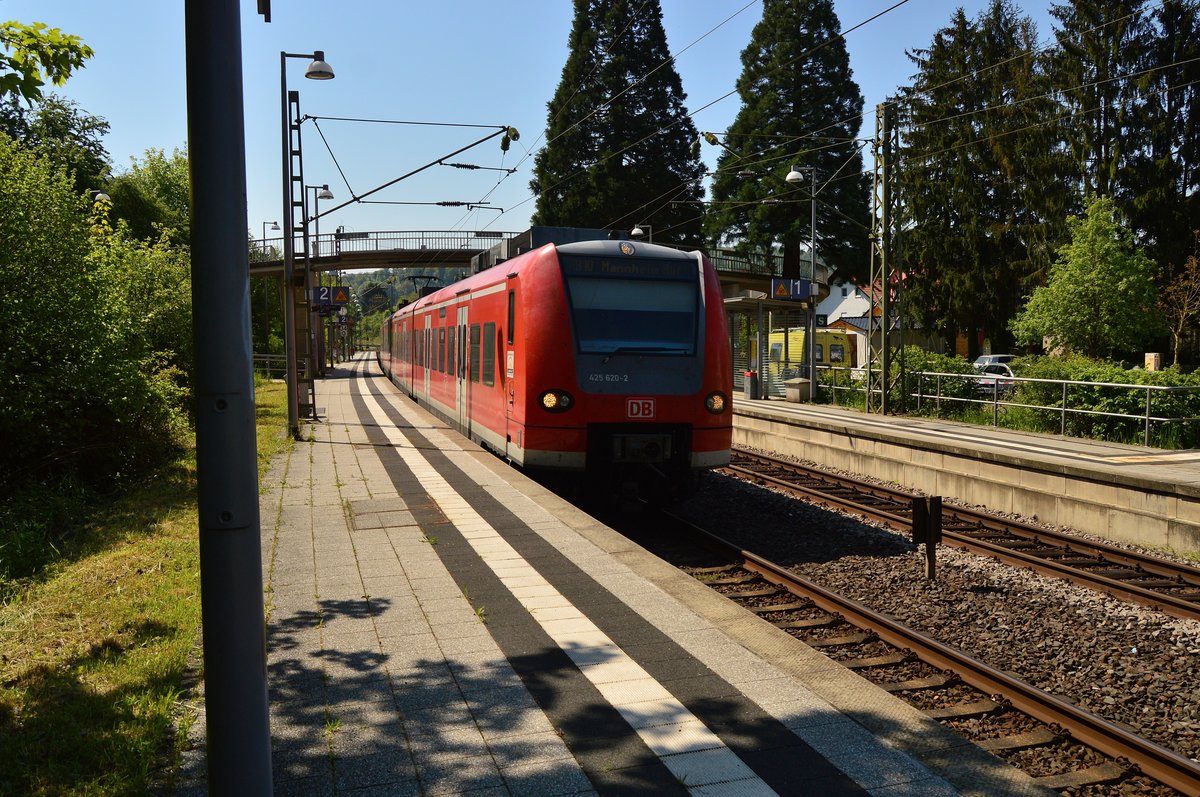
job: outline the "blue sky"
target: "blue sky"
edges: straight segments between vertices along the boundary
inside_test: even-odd
[[[282,218],[280,52],[305,53],[323,49],[337,77],[330,81],[304,80],[304,60],[288,59],[287,88],[299,91],[301,112],[312,116],[516,127],[522,136],[503,156],[495,139],[448,160],[492,168],[471,171],[438,165],[368,198],[392,203],[487,202],[492,209],[474,210],[422,204],[352,204],[321,219],[323,234],[340,225],[351,231],[483,229],[517,231],[527,229],[534,205],[529,187],[533,154],[544,142],[546,107],[561,77],[573,12],[570,0],[479,0],[316,3],[309,0],[273,0],[272,21],[264,24],[253,0],[241,0],[249,229],[257,238],[264,223]],[[112,125],[104,143],[118,172],[151,147],[170,151],[186,144],[183,1],[121,0],[114,4],[85,0],[0,0],[0,20],[39,21],[79,36],[96,51],[95,57],[58,92]],[[329,149],[311,121],[302,127],[306,184],[328,184],[337,198],[322,210],[377,187],[489,134],[489,129],[322,121],[318,123]],[[723,133],[739,110],[739,98],[731,93],[741,69],[740,55],[761,15],[761,3],[748,0],[661,0],[667,35],[698,130]],[[905,50],[926,46],[959,5],[974,17],[987,0],[913,0],[846,36],[851,66],[865,98],[864,138],[874,136],[874,108],[913,74]],[[834,0],[843,31],[894,5],[897,0]],[[1018,2],[1035,19],[1043,42],[1052,35],[1046,0]],[[716,148],[703,145],[705,160],[715,165]]]

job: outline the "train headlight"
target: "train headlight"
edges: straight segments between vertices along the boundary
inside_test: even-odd
[[[574,403],[572,396],[567,392],[559,390],[550,390],[543,393],[540,398],[541,407],[549,412],[564,412],[570,409]]]
[[[719,414],[725,411],[727,404],[727,398],[723,392],[718,391],[708,394],[705,400],[705,407],[707,411],[713,414]]]

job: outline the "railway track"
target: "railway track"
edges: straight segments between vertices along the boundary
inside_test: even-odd
[[[1200,620],[1200,569],[1041,528],[984,512],[942,504],[940,515],[940,542],[1069,581],[1185,619]],[[915,515],[919,526],[925,500],[924,496],[823,471],[781,459],[735,448],[731,464],[723,471],[762,484],[766,484],[833,508],[861,515],[904,533],[913,533]]]
[[[1200,794],[1200,765],[1174,752],[903,625],[676,517],[666,515],[663,522],[679,526],[680,534],[700,534],[727,564],[696,566],[676,562],[682,569],[774,624],[925,711],[929,716],[951,725],[980,745],[1028,772],[1045,788],[1073,791],[1118,781],[1133,794]]]

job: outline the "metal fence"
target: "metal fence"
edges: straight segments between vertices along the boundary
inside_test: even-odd
[[[253,368],[256,373],[261,373],[265,374],[270,378],[284,378],[286,375],[286,356],[282,354],[265,354],[255,353],[253,356]]]
[[[369,252],[443,250],[485,250],[502,240],[513,237],[519,233],[499,231],[386,231],[322,233],[310,236],[311,253],[317,257],[333,256],[345,252]],[[283,238],[272,238],[259,241],[255,248],[261,259],[276,259],[283,248]],[[302,238],[297,237],[295,244],[298,254],[302,249]]]
[[[1111,418],[1135,422],[1141,427],[1144,446],[1149,446],[1152,428],[1157,424],[1188,424],[1200,422],[1200,417],[1170,412],[1179,402],[1172,399],[1200,391],[1200,386],[1170,386],[1044,379],[1024,377],[997,377],[992,375],[932,372],[907,372],[904,393],[919,412],[932,403],[934,411],[941,412],[944,406],[976,406],[986,411],[990,408],[992,425],[997,426],[1002,413],[1008,409],[1019,408],[1057,415],[1060,434],[1065,436],[1072,418]],[[857,395],[866,396],[866,369],[822,366],[818,370],[822,377],[818,390],[825,391],[833,404],[857,402]],[[1107,394],[1101,397],[1119,403],[1123,397],[1127,404],[1136,396],[1141,411],[1135,413],[1104,409],[1104,401],[1097,402],[1097,391]],[[1054,402],[1029,400],[1054,395]]]

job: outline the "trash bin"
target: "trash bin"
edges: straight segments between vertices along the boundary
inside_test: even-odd
[[[806,378],[798,377],[789,379],[783,381],[785,397],[785,400],[792,402],[800,402],[807,401],[810,396],[810,380]]]
[[[760,396],[758,375],[757,371],[750,370],[744,372],[744,397],[748,399],[758,399]]]

